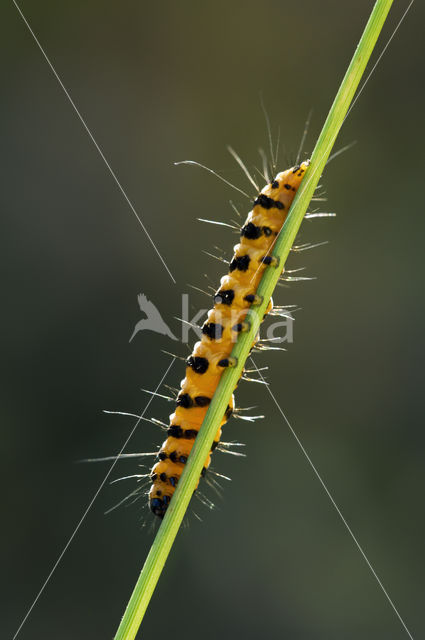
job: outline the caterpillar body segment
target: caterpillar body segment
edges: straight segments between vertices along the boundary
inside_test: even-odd
[[[164,516],[224,369],[232,365],[230,354],[239,333],[247,329],[245,318],[250,307],[260,302],[256,292],[265,268],[279,268],[278,261],[269,254],[286,218],[293,199],[308,166],[308,161],[298,165],[278,174],[272,182],[264,187],[254,202],[253,208],[241,230],[240,242],[234,247],[234,254],[229,266],[229,273],[221,278],[220,285],[214,297],[214,306],[209,312],[202,329],[202,339],[195,344],[192,354],[187,360],[186,377],[182,380],[175,411],[170,417],[170,425],[167,430],[167,438],[161,446],[150,476],[152,483],[149,493],[149,504],[153,513],[161,518]],[[210,465],[212,452],[221,439],[222,427],[233,413],[235,399],[232,397],[214,439],[212,448],[205,461],[202,473],[203,476]],[[271,300],[265,314],[273,309]]]

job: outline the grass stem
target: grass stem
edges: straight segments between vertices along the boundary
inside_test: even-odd
[[[266,308],[282,270],[270,267],[265,270],[257,292],[263,299],[262,304],[251,307],[247,317],[251,327],[248,332],[240,334],[232,352],[237,361],[237,365],[224,371],[175,492],[150,550],[116,634],[115,640],[134,640],[188,506],[214,438],[231,396],[238,381],[250,349],[259,328]],[[310,165],[302,182],[281,232],[274,246],[273,255],[279,258],[280,265],[284,265],[308,206],[313,195],[336,138],[343,123],[393,1],[389,0],[377,0],[356,50],[333,103],[312,155]]]

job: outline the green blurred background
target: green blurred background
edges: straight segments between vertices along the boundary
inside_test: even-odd
[[[74,465],[76,459],[117,453],[135,421],[102,415],[102,408],[140,412],[148,401],[140,387],[154,389],[170,360],[164,349],[186,356],[187,347],[147,331],[127,342],[140,315],[136,297],[141,291],[154,301],[174,332],[179,333],[180,293],[189,292],[193,313],[210,302],[187,285],[216,284],[225,267],[201,252],[219,245],[228,257],[237,238],[227,229],[202,225],[195,218],[232,219],[231,198],[246,214],[248,202],[199,168],[172,166],[175,161],[192,158],[217,170],[244,190],[250,185],[225,149],[231,143],[249,166],[259,164],[257,148],[268,143],[259,99],[262,92],[274,130],[281,129],[280,169],[295,158],[309,109],[314,111],[305,149],[310,152],[373,4],[369,1],[233,2],[23,2],[22,9],[178,282],[173,285],[11,1],[1,8],[2,247],[2,474],[2,637],[10,639],[106,473],[107,465]],[[337,218],[303,223],[302,241],[331,243],[291,258],[290,264],[319,279],[277,290],[277,304],[298,304],[293,343],[285,353],[257,354],[256,363],[267,366],[272,389],[414,637],[423,635],[423,442],[423,191],[423,4],[416,2],[344,125],[336,149],[355,140],[358,144],[331,164],[322,181],[329,199],[319,207],[338,213]],[[214,513],[196,504],[202,523],[191,514],[188,528],[179,535],[146,616],[141,637],[205,638],[400,639],[408,637],[264,387],[243,383],[237,393],[240,406],[255,404],[267,418],[253,425],[233,420],[225,428],[225,439],[246,442],[247,459],[214,455],[215,469],[232,477]],[[111,639],[152,541],[150,517],[140,504],[103,514],[135,485],[105,486],[19,636],[20,639]],[[163,438],[158,429],[146,423],[139,427],[127,451],[151,451]],[[395,2],[374,56],[375,60],[408,4]],[[147,413],[166,421],[171,407],[157,398]],[[183,363],[177,362],[166,381],[175,386],[184,375]],[[122,462],[113,477],[136,472],[135,462]]]

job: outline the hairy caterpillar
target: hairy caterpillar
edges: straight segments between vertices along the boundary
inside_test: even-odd
[[[224,276],[214,297],[214,306],[208,313],[208,317],[202,328],[202,339],[195,344],[193,352],[187,360],[186,378],[182,381],[175,412],[170,416],[170,425],[167,430],[167,438],[162,445],[150,476],[152,483],[149,493],[149,505],[152,512],[160,518],[164,516],[204,418],[210,402],[224,369],[232,364],[230,355],[237,336],[245,328],[244,319],[251,304],[259,301],[256,292],[264,270],[267,266],[278,267],[277,260],[269,254],[288,213],[291,204],[309,163],[304,162],[281,173],[259,193],[241,231],[240,243],[234,247],[234,255],[230,263],[229,274]],[[227,422],[234,408],[234,401],[232,397],[216,434],[212,448],[204,464],[202,474],[206,473],[211,461],[211,454],[221,439],[221,427]],[[266,313],[274,307],[270,300]]]

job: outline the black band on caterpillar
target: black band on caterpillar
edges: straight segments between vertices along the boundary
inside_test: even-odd
[[[209,364],[208,360],[206,358],[190,356],[186,361],[187,365],[193,369],[196,373],[203,374],[207,371]]]
[[[240,270],[241,271],[247,271],[250,262],[250,258],[248,254],[244,254],[246,255],[235,257],[230,263],[229,268],[230,272],[232,272],[236,269]]]
[[[194,403],[192,399],[189,394],[185,393],[183,394],[179,394],[176,402],[177,406],[179,406],[187,409],[192,407]]]
[[[238,362],[237,358],[233,357],[230,357],[223,359],[218,362],[218,366],[223,368],[234,367],[236,366]]]
[[[250,327],[251,326],[249,322],[245,320],[244,322],[238,323],[232,327],[232,330],[239,333],[240,332],[245,332],[249,331]]]
[[[202,333],[207,336],[212,340],[216,340],[221,339],[223,332],[224,328],[221,324],[211,323],[205,323],[202,328]]]
[[[268,265],[275,267],[275,268],[279,266],[280,262],[280,259],[277,257],[268,255],[263,257],[262,262],[263,264]]]
[[[260,194],[254,202],[254,206],[258,205],[265,209],[269,209],[276,208],[281,210],[285,208],[284,204],[280,200],[276,201],[269,197],[264,194]]]
[[[215,294],[214,299],[214,303],[217,304],[223,304],[229,306],[231,305],[234,299],[235,294],[234,290],[230,289],[228,290],[220,290]]]
[[[249,294],[244,297],[244,300],[253,304],[254,305],[260,305],[263,301],[263,300],[262,296],[255,294]]]
[[[241,237],[244,237],[248,239],[259,239],[263,232],[263,230],[261,227],[257,226],[251,222],[249,222],[249,223],[241,228],[241,234],[240,232]]]

